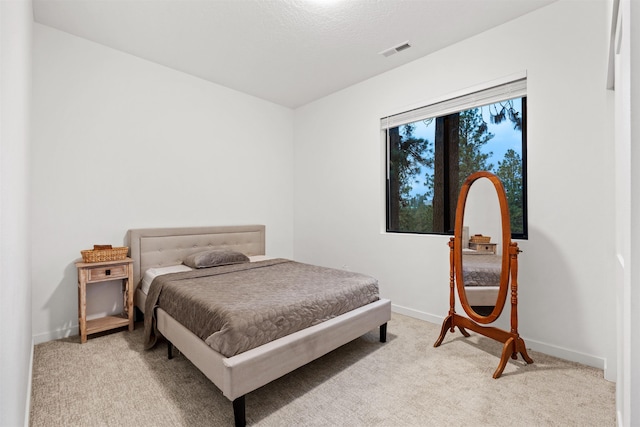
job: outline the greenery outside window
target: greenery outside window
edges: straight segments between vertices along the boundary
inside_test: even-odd
[[[386,197],[386,232],[433,234],[453,234],[457,199],[462,183],[471,173],[481,170],[493,172],[501,179],[507,195],[511,219],[512,238],[527,239],[526,154],[527,115],[526,78],[515,81],[382,119],[381,126],[385,136],[387,156]]]

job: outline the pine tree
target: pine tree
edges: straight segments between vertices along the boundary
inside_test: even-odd
[[[500,179],[504,187],[509,207],[512,233],[523,233],[523,195],[522,191],[523,185],[522,181],[523,177],[522,172],[522,160],[520,155],[511,148],[505,154],[504,159],[498,162],[498,166],[495,173]]]

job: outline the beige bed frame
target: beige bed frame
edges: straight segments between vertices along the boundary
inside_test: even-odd
[[[171,359],[172,346],[176,347],[223,392],[224,396],[232,401],[236,426],[246,425],[245,410],[245,395],[254,390],[379,327],[381,343],[386,340],[386,324],[391,318],[391,305],[390,300],[382,299],[332,319],[232,357],[224,357],[158,307],[156,314],[158,331],[169,341],[168,354]],[[265,255],[265,226],[261,225],[205,227],[134,229],[128,231],[127,237],[134,265],[134,283],[138,286],[144,273],[148,268],[180,264],[187,255],[209,248],[226,248],[240,251],[249,256]],[[137,288],[135,295],[135,304],[144,314],[144,302],[147,296]]]

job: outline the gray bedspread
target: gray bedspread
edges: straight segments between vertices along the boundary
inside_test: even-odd
[[[463,253],[463,277],[465,286],[499,286],[500,281],[502,256],[490,254],[469,254]]]
[[[155,325],[155,308],[159,307],[206,342],[212,348],[226,357],[230,357],[282,337],[340,315],[379,299],[377,281],[373,278],[362,274],[310,265],[283,259],[216,267],[159,276],[152,283],[147,297],[145,309],[145,349],[154,347],[158,334]]]

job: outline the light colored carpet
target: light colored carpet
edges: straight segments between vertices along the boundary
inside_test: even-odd
[[[501,355],[502,344],[474,334],[469,338],[449,333],[440,347],[433,348],[441,326],[395,314],[388,326],[388,343],[379,343],[377,330],[368,334],[246,396],[247,425],[264,426],[506,426],[615,426],[615,384],[604,380],[602,371],[530,351],[535,364],[527,365],[521,360],[509,362],[501,378],[491,378]],[[82,346],[76,336],[35,346],[32,394],[31,426],[233,426],[232,405],[207,378],[177,352],[174,360],[167,360],[165,342],[150,351],[142,351],[142,326],[137,326],[134,332],[123,331],[92,338]]]

